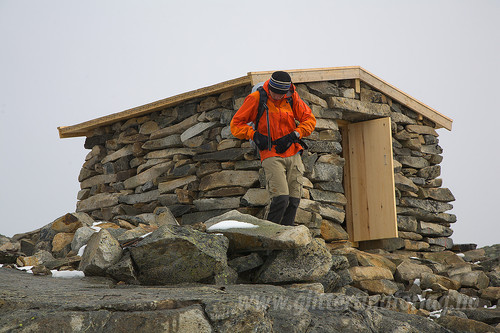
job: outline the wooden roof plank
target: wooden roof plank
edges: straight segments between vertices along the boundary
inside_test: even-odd
[[[249,84],[254,85],[260,82],[266,81],[274,71],[263,71],[259,72],[250,72],[245,76],[188,92],[140,106],[120,112],[98,118],[75,125],[58,127],[59,134],[60,138],[68,138],[88,135],[93,129],[104,126],[123,120],[147,114],[158,110],[176,105],[190,99],[207,96],[220,93],[237,87]],[[435,122],[438,126],[451,130],[452,126],[452,120],[374,75],[359,66],[304,69],[287,70],[290,74],[294,83],[323,81],[344,80],[352,79],[356,80],[360,80],[385,94],[390,98],[393,99]]]
[[[239,78],[226,81],[213,85],[188,92],[177,95],[130,109],[124,111],[101,117],[72,126],[64,126],[58,127],[60,138],[66,138],[84,135],[93,129],[127,119],[140,116],[165,108],[177,105],[187,100],[219,93],[226,91],[239,86],[250,84],[250,79],[247,75]]]
[[[294,83],[311,82],[320,81],[341,80],[358,78],[360,67],[358,66],[353,66],[349,67],[322,68],[298,70],[287,70],[291,77]],[[262,72],[250,72],[247,74],[251,77],[252,85],[268,80],[271,75],[274,71],[266,71]]]

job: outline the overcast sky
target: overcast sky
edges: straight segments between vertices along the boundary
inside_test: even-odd
[[[84,138],[59,139],[57,127],[75,124],[244,75],[250,71],[348,66],[360,66],[454,120],[452,132],[440,128],[440,144],[444,150],[442,166],[443,187],[449,187],[456,197],[453,212],[459,219],[453,226],[455,243],[475,243],[481,246],[500,243],[500,223],[498,215],[500,180],[498,125],[500,119],[498,103],[500,67],[500,1],[421,1],[317,1],[313,0],[291,1],[102,1],[38,1],[0,0],[0,233],[8,236],[36,229],[75,209],[79,183],[77,178],[87,152],[83,146]]]

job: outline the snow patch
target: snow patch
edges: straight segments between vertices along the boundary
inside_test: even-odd
[[[51,270],[52,274],[52,277],[61,278],[80,278],[85,277],[85,275],[83,271],[76,271],[78,270],[72,271],[63,271]]]
[[[79,257],[83,256],[84,251],[87,245],[86,244],[84,245],[80,248],[78,252],[78,256],[81,256]]]
[[[22,267],[15,265],[18,267],[15,267],[19,270],[26,271],[28,273],[32,273],[31,268],[32,270],[33,266],[22,266]]]
[[[429,317],[435,319],[440,318],[441,315],[443,310],[441,310],[443,309],[431,312],[430,313]]]
[[[253,228],[257,228],[260,226],[249,223],[232,220],[225,220],[227,221],[222,221],[213,225],[207,229],[207,231],[216,230],[238,229],[243,229],[247,228],[249,229]]]
[[[418,294],[417,295],[417,296],[420,302],[421,302],[426,300],[427,299],[421,296],[423,295]]]
[[[415,279],[413,283],[418,286],[420,286],[420,279],[418,278],[416,279]]]
[[[151,234],[152,234],[152,232],[148,232],[150,233],[147,233],[139,237],[143,239]]]
[[[466,255],[462,253],[457,253],[457,256],[462,257],[464,257]]]
[[[90,228],[94,230],[95,232],[99,232],[102,228],[101,228],[97,226],[106,222],[94,222],[92,226]]]

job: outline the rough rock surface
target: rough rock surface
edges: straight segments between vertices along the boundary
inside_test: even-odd
[[[227,238],[221,235],[206,234],[186,227],[167,225],[161,227],[130,249],[132,257],[138,268],[138,279],[144,284],[171,284],[201,281],[215,276],[219,269],[223,269],[227,264],[226,254],[229,242]]]
[[[269,283],[311,281],[318,280],[328,273],[332,265],[332,257],[324,243],[317,239],[313,239],[309,245],[299,248],[281,251],[273,254],[266,262],[262,268],[258,278],[258,283]]]
[[[208,233],[221,233],[229,239],[229,247],[230,251],[254,251],[286,249],[296,248],[305,246],[311,242],[311,237],[308,228],[302,225],[294,227],[290,226],[284,226],[264,220],[262,220],[247,214],[243,214],[234,210],[211,219],[205,222]],[[248,223],[257,226],[256,228],[218,228],[218,223],[225,221],[234,221]]]
[[[108,230],[102,229],[91,237],[84,251],[80,265],[78,269],[82,271],[87,275],[103,275],[105,270],[109,267],[118,262],[122,254],[122,250],[118,241],[112,236]]]
[[[451,332],[432,320],[419,316],[390,310],[390,307],[379,307],[380,302],[371,302],[364,296],[359,297],[336,294],[319,294],[309,291],[266,285],[241,285],[227,286],[223,289],[216,286],[193,285],[181,287],[158,287],[118,286],[107,280],[99,278],[61,279],[49,277],[40,277],[6,268],[0,268],[0,330],[7,332],[17,330],[21,332],[48,331],[80,332],[85,331],[119,332],[140,331],[195,332],[231,332],[240,331],[263,332],[396,332]]]

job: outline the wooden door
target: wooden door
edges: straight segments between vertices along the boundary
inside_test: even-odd
[[[390,117],[349,124],[344,129],[344,157],[346,161],[345,170],[345,189],[348,202],[346,209],[346,220],[349,239],[354,242],[398,237],[397,225],[392,145],[391,124]]]

